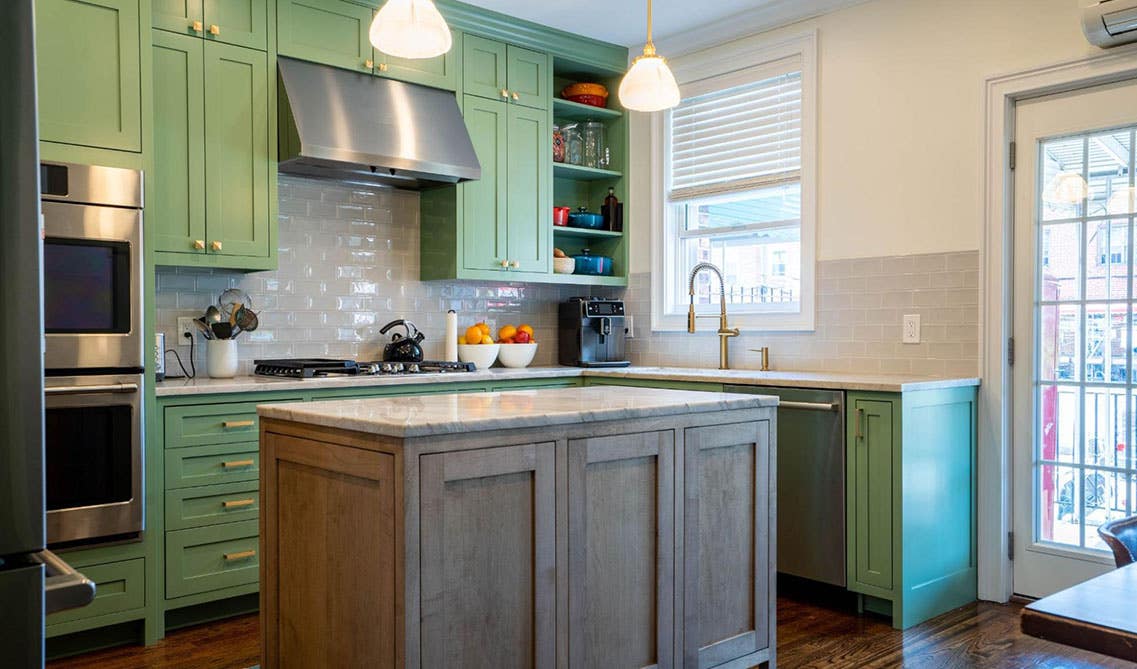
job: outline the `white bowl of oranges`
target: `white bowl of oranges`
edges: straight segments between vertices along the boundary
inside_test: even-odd
[[[460,362],[473,362],[478,370],[482,370],[490,368],[498,358],[500,345],[494,342],[489,326],[483,322],[470,326],[459,338],[458,345],[458,355]]]
[[[534,332],[531,326],[524,324],[516,327],[508,324],[500,328],[498,341],[501,346],[498,359],[503,366],[511,368],[523,368],[532,363],[537,351],[537,344],[533,339]]]

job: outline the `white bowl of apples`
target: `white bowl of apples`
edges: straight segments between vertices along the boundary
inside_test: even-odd
[[[497,360],[505,367],[512,368],[524,368],[530,365],[535,357],[538,345],[533,339],[533,328],[524,324],[520,326],[506,325],[500,329],[498,343],[501,345]]]

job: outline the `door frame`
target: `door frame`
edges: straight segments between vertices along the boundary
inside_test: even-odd
[[[1137,78],[1137,46],[1127,46],[1055,64],[993,76],[985,79],[982,111],[984,123],[980,247],[981,262],[980,365],[982,384],[979,389],[978,454],[978,598],[1005,603],[1013,595],[1013,563],[1009,557],[1013,515],[1013,374],[1007,359],[1009,341],[1013,333],[1013,243],[1015,171],[1011,169],[1011,143],[1015,136],[1016,105],[1019,101]]]

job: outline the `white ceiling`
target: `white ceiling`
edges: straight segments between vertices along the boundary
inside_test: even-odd
[[[645,38],[647,0],[578,0],[555,2],[548,0],[465,0],[471,4],[520,18],[601,40],[623,45],[635,46],[643,43]],[[693,27],[705,25],[758,8],[788,4],[783,0],[655,0],[653,9],[654,17],[654,33],[657,38],[674,36],[688,31]],[[826,4],[818,0],[790,0],[796,9],[806,15],[813,12],[807,6]]]

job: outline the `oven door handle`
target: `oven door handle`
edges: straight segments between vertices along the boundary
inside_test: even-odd
[[[45,387],[45,395],[51,395],[94,394],[119,393],[136,393],[140,390],[138,384],[130,383],[123,383],[119,384],[92,385],[82,386]]]
[[[96,584],[49,550],[40,551],[36,556],[45,566],[45,583],[44,604],[46,613],[50,613],[85,606],[92,602],[96,593]]]

